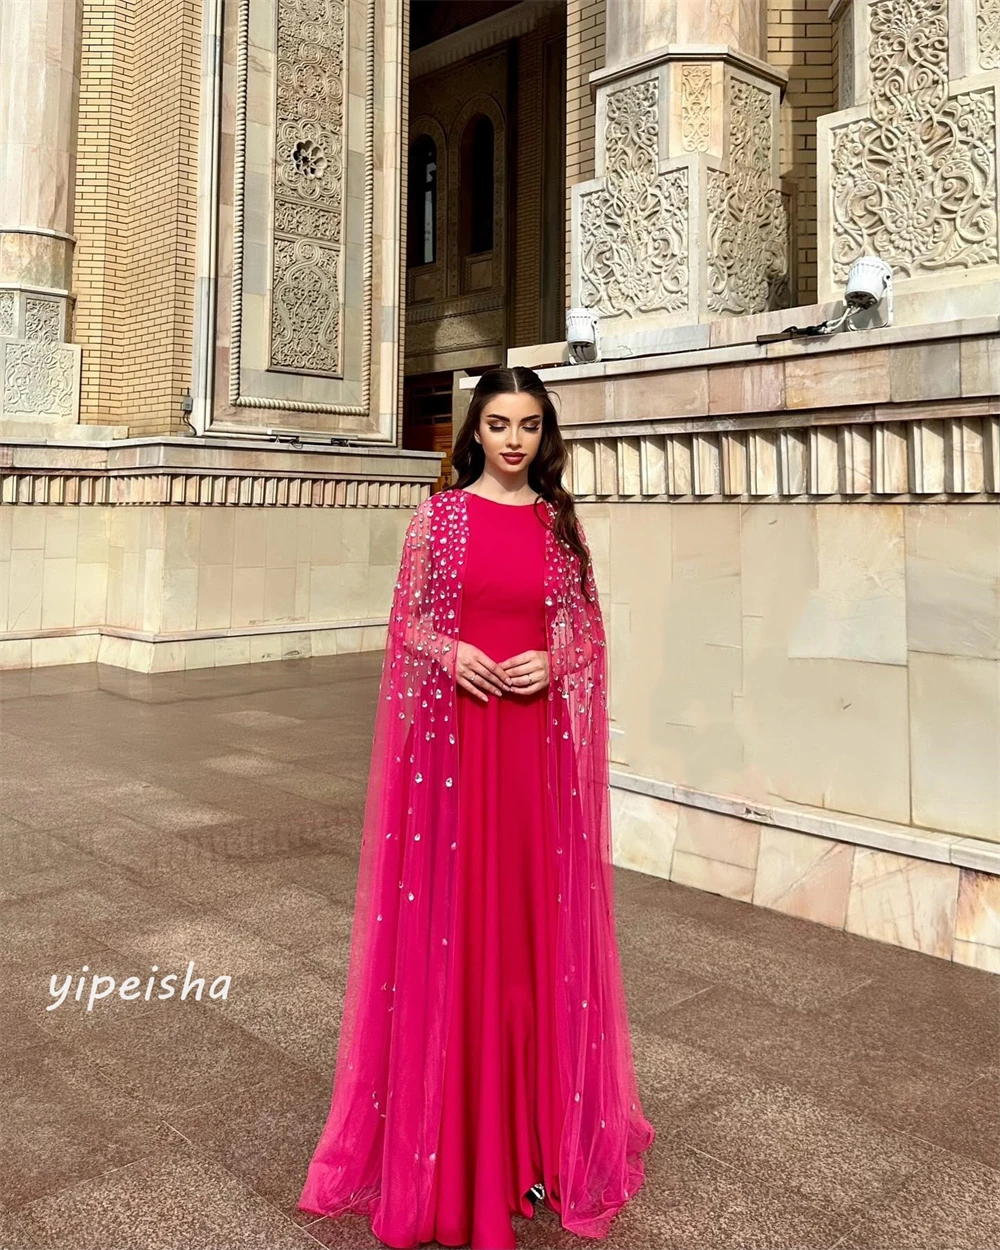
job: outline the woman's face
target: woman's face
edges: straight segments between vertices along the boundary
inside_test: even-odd
[[[480,416],[477,437],[483,447],[487,468],[502,479],[526,479],[528,466],[538,452],[542,435],[543,418],[538,400],[525,392],[499,394],[487,401]]]

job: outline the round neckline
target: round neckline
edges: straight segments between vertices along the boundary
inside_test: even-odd
[[[500,501],[491,499],[475,493],[471,492],[466,488],[458,488],[465,494],[472,497],[507,508],[521,509],[524,508],[534,508],[536,504],[540,501],[542,497],[538,496],[528,504],[505,504]]]

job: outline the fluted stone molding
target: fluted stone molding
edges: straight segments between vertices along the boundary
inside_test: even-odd
[[[572,188],[572,303],[598,313],[603,338],[628,337],[638,331],[699,323],[789,306],[791,299],[788,199],[779,182],[779,107],[784,74],[763,62],[765,5],[763,0],[731,0],[698,6],[684,0],[608,0],[606,14],[607,64],[589,77],[596,90],[596,178]]]
[[[691,503],[781,500],[800,502],[941,502],[951,499],[995,504],[1000,495],[1000,421],[983,401],[940,406],[952,410],[939,418],[874,421],[861,415],[817,424],[787,418],[787,423],[758,418],[692,420],[605,427],[598,433],[567,432],[570,460],[567,484],[579,501]]]
[[[165,470],[153,472],[69,469],[53,470],[40,466],[7,467],[0,463],[0,505],[125,506],[180,506],[296,509],[327,508],[414,508],[431,494],[430,483],[311,475]]]
[[[6,420],[43,426],[77,421],[79,412],[80,350],[67,342],[70,333],[73,208],[75,178],[82,0],[5,0],[0,7],[0,313],[0,430]]]
[[[255,509],[405,508],[417,506],[432,490],[440,469],[440,455],[428,452],[406,452],[395,448],[331,449],[234,440],[203,440],[179,436],[153,440],[100,439],[89,443],[52,437],[44,441],[0,443],[0,506],[53,505],[75,507],[186,506]]]
[[[893,267],[897,297],[927,302],[927,320],[973,316],[996,305],[1000,294],[1000,235],[998,231],[997,131],[998,118],[1000,10],[995,0],[838,0],[829,10],[838,27],[841,66],[839,111],[818,118],[818,256],[820,301],[838,299],[851,264],[862,255],[878,255]]]

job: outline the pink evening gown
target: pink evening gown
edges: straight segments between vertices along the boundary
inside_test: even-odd
[[[655,1135],[640,1109],[614,931],[608,812],[603,623],[587,610],[551,528],[556,509],[551,503],[506,504],[455,488],[423,501],[410,524],[394,598],[374,741],[348,978],[331,1109],[308,1170],[298,1207],[332,1217],[350,1211],[368,1215],[376,1238],[405,1250],[431,1243],[474,1250],[517,1250],[512,1218],[536,1214],[528,1191],[541,1182],[546,1205],[579,1237],[604,1238],[614,1215],[643,1182],[642,1155]],[[513,691],[481,699],[455,682],[455,635],[497,662],[552,644],[556,685],[528,695]]]
[[[561,1111],[554,1014],[554,995],[557,885],[545,813],[545,730],[547,693],[491,695],[486,702],[458,687],[460,822],[467,836],[459,838],[458,887],[454,1007],[449,1024],[440,1140],[430,1208],[420,1239],[480,1250],[516,1248],[511,1213],[533,1217],[533,1204],[524,1194],[537,1181],[544,1182],[547,1202],[559,1212],[558,1169]],[[504,504],[468,494],[469,538],[459,636],[499,662],[524,650],[547,648],[543,599],[545,523],[542,506]]]

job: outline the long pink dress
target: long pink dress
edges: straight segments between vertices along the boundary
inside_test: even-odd
[[[524,1194],[539,1180],[563,1227],[584,1238],[606,1238],[613,1217],[644,1183],[643,1155],[656,1136],[640,1105],[615,933],[607,758],[606,638],[591,565],[583,588],[567,545],[555,537],[556,506],[550,501],[510,506],[452,487],[418,504],[408,526],[388,626],[367,796],[349,967],[331,1107],[299,1198],[300,1209],[335,1217],[347,1210],[367,1214],[375,1237],[402,1250],[433,1242],[482,1250],[515,1247],[511,1215],[535,1211]],[[457,643],[470,640],[496,661],[548,647],[550,687],[532,696],[508,692],[483,702],[456,683]]]
[[[554,997],[557,883],[545,813],[545,726],[547,693],[491,695],[486,703],[459,687],[458,704],[461,830],[459,840],[455,999],[449,1023],[441,1129],[430,1209],[420,1239],[481,1250],[517,1247],[510,1214],[534,1215],[526,1192],[537,1180],[545,1183],[548,1204],[560,1211],[557,1170],[562,1117],[554,1018]],[[533,506],[503,504],[470,494],[468,550],[459,636],[499,662],[527,649],[547,649],[544,610],[544,513]]]

